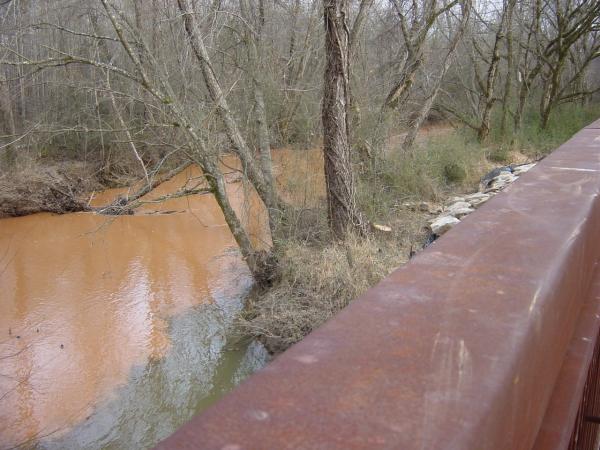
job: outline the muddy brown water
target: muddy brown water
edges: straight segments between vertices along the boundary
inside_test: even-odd
[[[133,216],[108,217],[87,213],[60,215],[43,214],[0,220],[0,449],[17,448],[69,449],[74,448],[149,448],[267,362],[267,355],[258,344],[243,345],[231,343],[231,330],[253,282],[212,195],[198,195],[142,205]],[[275,152],[278,184],[284,197],[296,203],[311,203],[323,193],[322,160],[319,150],[303,151],[284,149]],[[227,193],[255,243],[270,244],[264,209],[252,190],[231,175]],[[175,191],[201,174],[191,167],[148,194],[147,200]],[[93,196],[94,204],[104,204],[123,190],[111,190]]]

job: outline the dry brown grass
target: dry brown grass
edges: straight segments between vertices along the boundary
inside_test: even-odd
[[[421,247],[427,234],[425,228],[427,215],[404,211],[404,218],[399,215],[392,232],[362,237],[350,236],[343,242],[316,243],[303,239],[292,239],[280,244],[278,258],[281,271],[276,283],[268,289],[254,292],[240,321],[240,331],[243,335],[259,339],[271,353],[279,353],[303,338],[396,268],[408,260],[411,248]],[[313,231],[307,235],[323,235],[326,231]]]

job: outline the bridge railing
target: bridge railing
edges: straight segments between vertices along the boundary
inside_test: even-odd
[[[375,286],[330,321],[261,370],[211,408],[196,417],[157,447],[161,449],[400,449],[407,450],[588,449],[597,448],[600,396],[598,357],[598,333],[600,322],[600,274],[597,269],[600,251],[600,120],[585,128],[504,191],[485,204],[408,263]]]

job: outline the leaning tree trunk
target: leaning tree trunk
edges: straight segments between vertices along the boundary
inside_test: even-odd
[[[462,17],[461,21],[451,41],[447,51],[444,57],[442,67],[429,94],[421,106],[415,118],[412,122],[403,142],[402,147],[402,151],[409,151],[412,147],[415,141],[421,127],[429,115],[442,85],[443,80],[451,65],[453,55],[463,35],[470,16],[471,8],[471,1],[468,0],[461,3]],[[450,24],[448,21],[448,28],[450,28]]]
[[[545,88],[540,101],[540,115],[541,119],[539,129],[544,130],[547,128],[552,110],[556,106],[561,79],[567,56],[566,52],[558,54],[558,60],[551,68],[551,75],[549,79],[545,84]]]
[[[491,62],[488,69],[486,88],[484,95],[484,107],[481,122],[478,131],[478,140],[483,143],[489,135],[492,108],[495,101],[494,92],[500,58],[500,53],[499,42],[503,39],[502,28],[497,32],[491,58]],[[503,27],[504,21],[502,21],[499,27]]]
[[[241,133],[214,71],[200,31],[192,4],[189,0],[177,0],[178,7],[182,14],[186,33],[195,56],[198,62],[208,91],[217,113],[225,126],[225,130],[235,152],[240,159],[245,173],[248,177],[267,208],[271,230],[273,230],[279,210],[279,202],[275,188],[269,181],[256,162],[246,142]]]
[[[324,10],[325,42],[326,65],[325,69],[322,113],[326,186],[327,193],[328,218],[331,229],[336,237],[341,238],[350,230],[363,231],[365,224],[356,204],[356,191],[350,152],[348,123],[349,79],[349,34],[346,22],[348,15],[348,0],[323,0]]]
[[[541,71],[541,63],[539,63],[527,74],[522,74],[522,80],[519,89],[519,97],[516,111],[515,111],[513,135],[517,134],[521,131],[523,123],[523,118],[525,111],[525,109],[530,92],[531,87]]]
[[[272,190],[274,195],[275,185],[273,176],[270,137],[264,95],[263,86],[260,80],[260,69],[262,62],[262,32],[264,21],[264,9],[263,0],[260,0],[259,7],[260,17],[253,30],[249,28],[251,23],[250,5],[249,0],[240,0],[240,9],[242,13],[242,17],[248,22],[245,27],[244,38],[248,52],[248,71],[252,84],[255,107],[256,130],[258,139],[260,165],[267,184]]]

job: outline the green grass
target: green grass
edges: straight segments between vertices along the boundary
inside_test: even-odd
[[[478,144],[473,134],[464,130],[452,130],[445,134],[433,137],[425,142],[417,144],[411,152],[405,153],[399,148],[391,149],[384,162],[379,164],[377,169],[368,171],[360,179],[358,192],[361,209],[373,220],[384,220],[392,211],[395,205],[410,200],[438,201],[450,191],[461,191],[475,188],[482,174],[487,168],[486,161],[487,149]]]
[[[592,105],[584,107],[576,104],[566,104],[556,109],[551,115],[548,126],[544,130],[540,130],[540,118],[536,110],[529,110],[525,115],[522,128],[518,134],[507,136],[504,141],[514,140],[514,148],[533,158],[538,158],[549,153],[560,145],[582,128],[600,117],[600,105]],[[497,146],[502,144],[500,136],[494,135],[493,140]]]
[[[499,127],[499,116],[494,118],[490,140],[485,144],[479,143],[473,130],[464,128],[452,130],[443,134],[434,136],[423,142],[417,143],[411,152],[405,153],[399,148],[391,148],[383,159],[364,171],[359,181],[358,197],[360,206],[370,219],[384,221],[394,214],[394,208],[404,201],[414,200],[439,201],[451,192],[462,192],[475,190],[481,177],[493,166],[505,165],[511,162],[511,151],[515,149],[531,159],[536,159],[547,154],[567,140],[575,133],[600,116],[600,105],[585,107],[578,105],[565,105],[555,111],[546,130],[539,130],[539,116],[536,110],[531,110],[526,114],[521,132],[515,136],[510,133],[503,140],[497,131]]]

